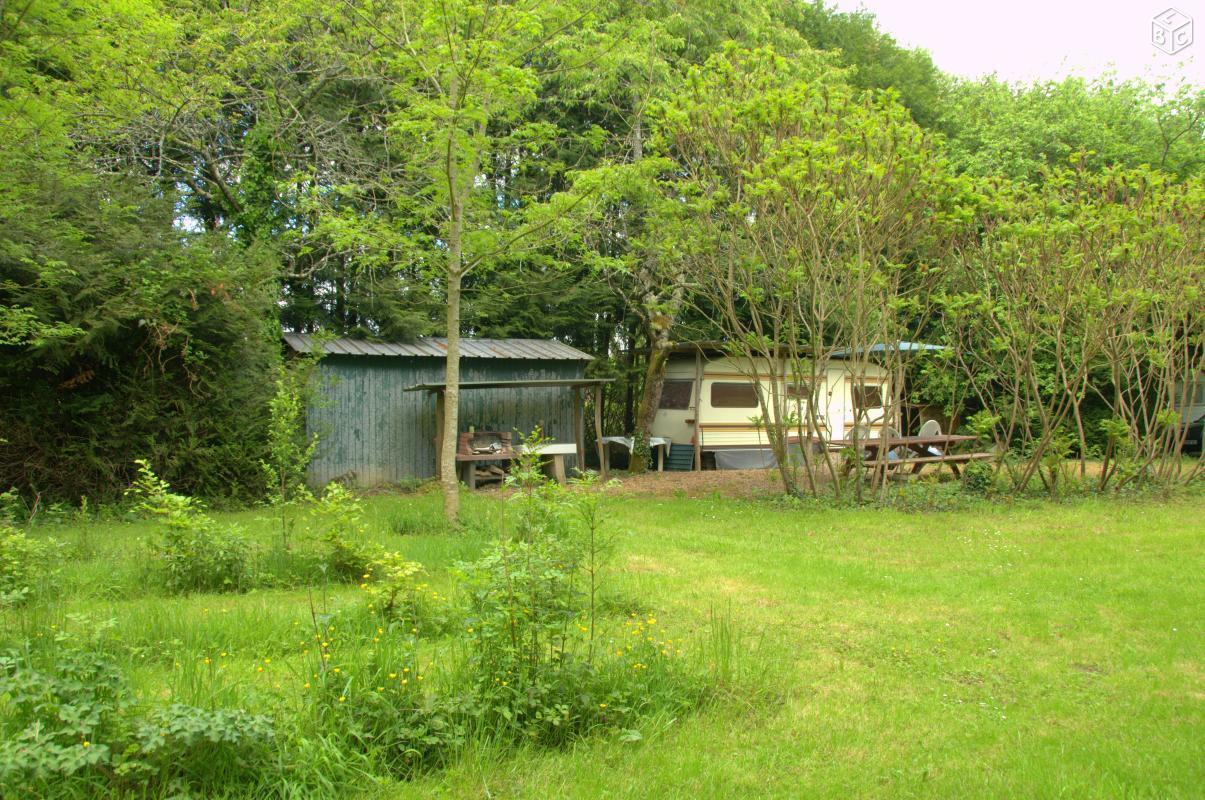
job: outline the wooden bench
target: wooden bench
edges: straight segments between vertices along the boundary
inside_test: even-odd
[[[956,477],[960,477],[960,471],[958,465],[980,460],[990,460],[993,456],[988,453],[967,453],[965,454],[947,454],[932,456],[926,456],[914,458],[910,457],[886,461],[887,470],[896,470],[900,467],[912,465],[910,474],[915,475],[921,471],[927,463],[941,463],[948,464]]]

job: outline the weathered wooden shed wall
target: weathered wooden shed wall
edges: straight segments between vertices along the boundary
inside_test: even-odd
[[[402,391],[415,384],[443,382],[445,366],[440,358],[360,355],[326,355],[318,366],[316,398],[309,411],[308,428],[319,436],[319,445],[309,473],[309,483],[316,488],[336,479],[364,487],[435,476],[435,397],[431,393]],[[539,424],[547,436],[561,442],[574,441],[572,391],[566,388],[473,389],[461,393],[459,429],[498,430],[528,433]],[[486,358],[462,358],[461,381],[481,381],[574,378],[582,376],[586,361]],[[568,464],[574,464],[576,457],[568,456]]]

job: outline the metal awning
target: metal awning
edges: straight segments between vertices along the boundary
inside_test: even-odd
[[[614,381],[613,378],[570,378],[562,379],[501,380],[497,381],[474,381],[460,382],[457,387],[461,390],[510,388],[528,388],[551,387],[574,388],[600,387]],[[407,387],[402,391],[411,392],[416,391],[439,392],[446,392],[447,382],[425,383]]]

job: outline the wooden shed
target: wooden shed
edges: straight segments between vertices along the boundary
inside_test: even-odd
[[[443,382],[447,340],[429,337],[413,343],[383,343],[344,338],[322,341],[324,355],[318,366],[315,396],[308,413],[308,429],[319,436],[319,445],[309,473],[309,483],[316,488],[337,479],[363,488],[436,475],[436,400],[430,393],[403,391],[416,385]],[[553,386],[476,390],[461,395],[459,426],[463,430],[499,430],[527,434],[538,425],[547,436],[559,442],[573,442],[575,411],[572,392]],[[461,381],[465,383],[582,378],[590,355],[555,340],[461,339]],[[308,353],[319,341],[307,334],[284,334],[285,344],[295,352]]]

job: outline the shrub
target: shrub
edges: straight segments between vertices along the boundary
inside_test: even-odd
[[[965,491],[971,494],[982,496],[988,495],[995,487],[995,469],[989,464],[982,461],[972,461],[965,464],[962,468],[962,486]]]
[[[543,478],[534,459],[524,459],[513,473],[512,483],[519,488],[508,505],[509,537],[501,539],[478,561],[459,567],[469,602],[465,636],[469,654],[455,683],[469,688],[462,703],[478,727],[493,732],[509,732],[523,739],[549,745],[561,745],[597,727],[625,727],[652,708],[683,708],[697,701],[701,684],[678,667],[676,649],[652,634],[655,618],[629,619],[618,641],[601,641],[598,598],[605,567],[606,542],[599,529],[603,518],[594,485],[585,481],[568,490]]]
[[[324,561],[332,578],[345,581],[364,581],[380,551],[366,541],[366,526],[363,520],[363,507],[359,498],[341,484],[332,482],[325,487],[322,497],[312,506],[311,513],[322,531],[321,539],[326,545]]]
[[[134,757],[122,765],[126,774],[137,777],[140,784],[200,786],[212,783],[222,786],[232,782],[249,783],[262,778],[261,772],[273,761],[275,732],[270,719],[235,709],[206,710],[181,704],[173,704],[151,714],[137,723],[134,737],[136,748]]]
[[[267,432],[268,459],[260,461],[266,484],[268,502],[277,508],[279,515],[282,548],[286,550],[290,548],[290,538],[296,519],[290,512],[297,503],[310,501],[312,497],[305,484],[305,474],[318,445],[318,436],[306,430],[307,409],[313,399],[310,389],[316,366],[322,354],[318,353],[278,365],[274,394],[268,405],[269,417]]]
[[[318,662],[308,685],[315,691],[314,709],[320,729],[327,735],[341,739],[345,747],[365,756],[376,766],[395,776],[406,777],[441,764],[465,742],[464,714],[451,700],[435,691],[428,676],[423,674],[415,649],[416,638],[412,636],[392,636],[372,650],[346,660],[333,653],[334,660]]]
[[[16,529],[0,522],[0,608],[24,603],[36,594],[39,586],[44,585],[53,574],[53,565],[57,544],[54,540],[37,540]]]
[[[168,485],[157,477],[145,460],[137,460],[139,477],[127,494],[137,499],[137,509],[144,514],[163,521],[164,528],[154,543],[155,553],[162,560],[165,586],[172,592],[239,591],[250,587],[252,580],[252,547],[237,528],[223,528],[204,512],[200,503],[193,498],[173,493]]]
[[[361,585],[369,597],[369,609],[386,622],[420,635],[434,635],[446,630],[450,617],[449,609],[440,594],[422,579],[426,572],[420,563],[405,560],[398,552],[385,552],[372,561]]]
[[[0,695],[6,695],[5,712],[0,718],[4,735],[0,747],[0,784],[12,797],[24,792],[34,796],[44,795],[57,782],[75,777],[103,786],[102,770],[111,767],[124,750],[128,731],[125,717],[130,705],[129,689],[115,666],[99,654],[66,649],[49,671],[36,670],[23,654],[9,653],[0,658]]]
[[[217,791],[234,781],[257,781],[271,764],[273,731],[268,718],[230,710],[209,711],[177,704],[141,715],[126,678],[105,655],[68,644],[59,649],[50,663],[39,667],[29,653],[10,653],[0,656],[0,694],[7,696],[4,711],[0,716],[0,788],[5,796],[100,796],[121,790],[141,794],[166,791],[186,795],[189,789]]]

